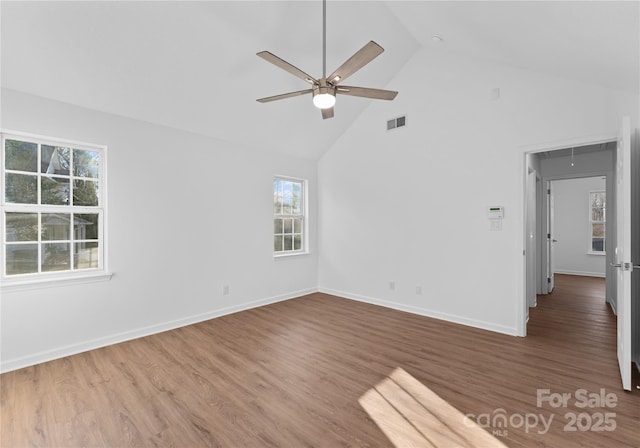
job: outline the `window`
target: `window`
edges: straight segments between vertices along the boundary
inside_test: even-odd
[[[306,249],[305,234],[306,236],[305,225],[305,187],[306,181],[300,180],[278,177],[274,179],[274,254],[279,255],[295,253],[303,253]]]
[[[105,188],[104,169],[106,148],[77,144],[55,140],[2,134],[2,179],[1,196],[3,231],[1,236],[2,246],[2,284],[38,282],[71,278],[105,272],[104,241],[105,208],[103,193]]]
[[[605,253],[606,247],[605,233],[606,219],[606,193],[603,191],[595,191],[589,193],[589,202],[590,206],[589,215],[591,233],[590,231],[589,251],[595,253]]]

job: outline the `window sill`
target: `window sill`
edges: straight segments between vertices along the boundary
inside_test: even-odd
[[[588,250],[587,255],[589,255],[606,256],[606,252],[595,252],[589,251]]]
[[[97,282],[111,280],[113,273],[100,272],[88,273],[82,275],[68,276],[62,276],[53,278],[25,279],[10,279],[12,280],[3,279],[1,290],[4,293],[47,288]]]
[[[273,257],[274,259],[285,258],[300,256],[304,255],[308,255],[311,253],[308,251],[300,251],[298,252],[277,253],[274,253]]]

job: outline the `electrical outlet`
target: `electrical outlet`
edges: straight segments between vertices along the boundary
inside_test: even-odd
[[[228,285],[224,285],[226,286],[223,286],[222,294],[226,296],[227,295],[229,295],[229,292],[230,290]]]
[[[422,288],[422,286],[416,286],[416,293],[417,295],[421,295],[423,291]]]
[[[390,281],[389,284],[389,289],[391,290],[395,290],[395,281]]]

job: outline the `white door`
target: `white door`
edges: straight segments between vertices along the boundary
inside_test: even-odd
[[[617,145],[616,175],[616,214],[617,226],[614,255],[615,277],[617,293],[616,301],[617,319],[617,353],[623,389],[631,391],[631,275],[633,267],[631,256],[631,197],[630,160],[631,153],[630,146],[631,137],[629,117],[624,117]]]
[[[554,259],[554,251],[556,242],[554,228],[554,205],[553,182],[549,180],[547,189],[548,197],[548,208],[547,237],[548,241],[547,260],[547,283],[548,281],[547,289],[547,293],[551,293],[554,288],[554,272],[555,268]]]
[[[529,307],[536,306],[536,263],[536,197],[537,193],[536,188],[536,179],[537,173],[533,169],[527,176],[527,194],[526,225],[527,238],[526,247],[526,261],[527,265],[526,284],[527,304],[526,313],[527,320],[529,316]]]

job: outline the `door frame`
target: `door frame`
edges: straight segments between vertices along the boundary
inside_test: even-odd
[[[593,137],[581,137],[573,139],[551,142],[522,146],[520,148],[522,154],[521,159],[521,167],[520,171],[521,179],[521,207],[522,227],[521,231],[522,253],[522,269],[520,272],[520,293],[517,305],[517,336],[526,337],[527,333],[527,320],[528,312],[527,289],[527,273],[529,269],[536,269],[535,261],[531,267],[527,261],[526,251],[528,235],[527,232],[527,213],[528,197],[527,176],[529,171],[528,156],[543,152],[559,150],[568,148],[606,143],[619,140],[617,134],[607,134]],[[542,178],[543,186],[547,180],[557,180],[549,178]],[[571,178],[567,176],[558,178]],[[600,175],[596,173],[593,175]]]
[[[614,195],[615,191],[615,185],[614,172],[605,170],[597,170],[599,171],[579,172],[570,175],[568,174],[555,176],[543,177],[543,183],[550,186],[551,182],[562,180],[582,179],[593,177],[602,177],[606,178],[606,190],[608,197]],[[605,299],[614,310],[615,314],[615,306],[610,302],[611,296],[616,293],[610,285],[613,281],[611,277],[613,271],[609,264],[614,258],[612,253],[606,252],[605,259],[605,274],[607,286],[605,295]],[[539,246],[543,263],[541,265],[542,272],[547,272],[547,275],[551,275],[551,260],[552,256],[550,248],[552,242],[548,242],[540,236],[541,244]],[[615,204],[611,203],[607,208],[607,223],[606,240],[610,242],[615,240]],[[541,200],[542,219],[550,226],[554,221],[550,215],[550,197],[546,194]],[[548,287],[542,289],[542,294],[547,294],[551,292]],[[540,231],[538,235],[544,235],[548,231]],[[551,237],[554,238],[553,231]]]

